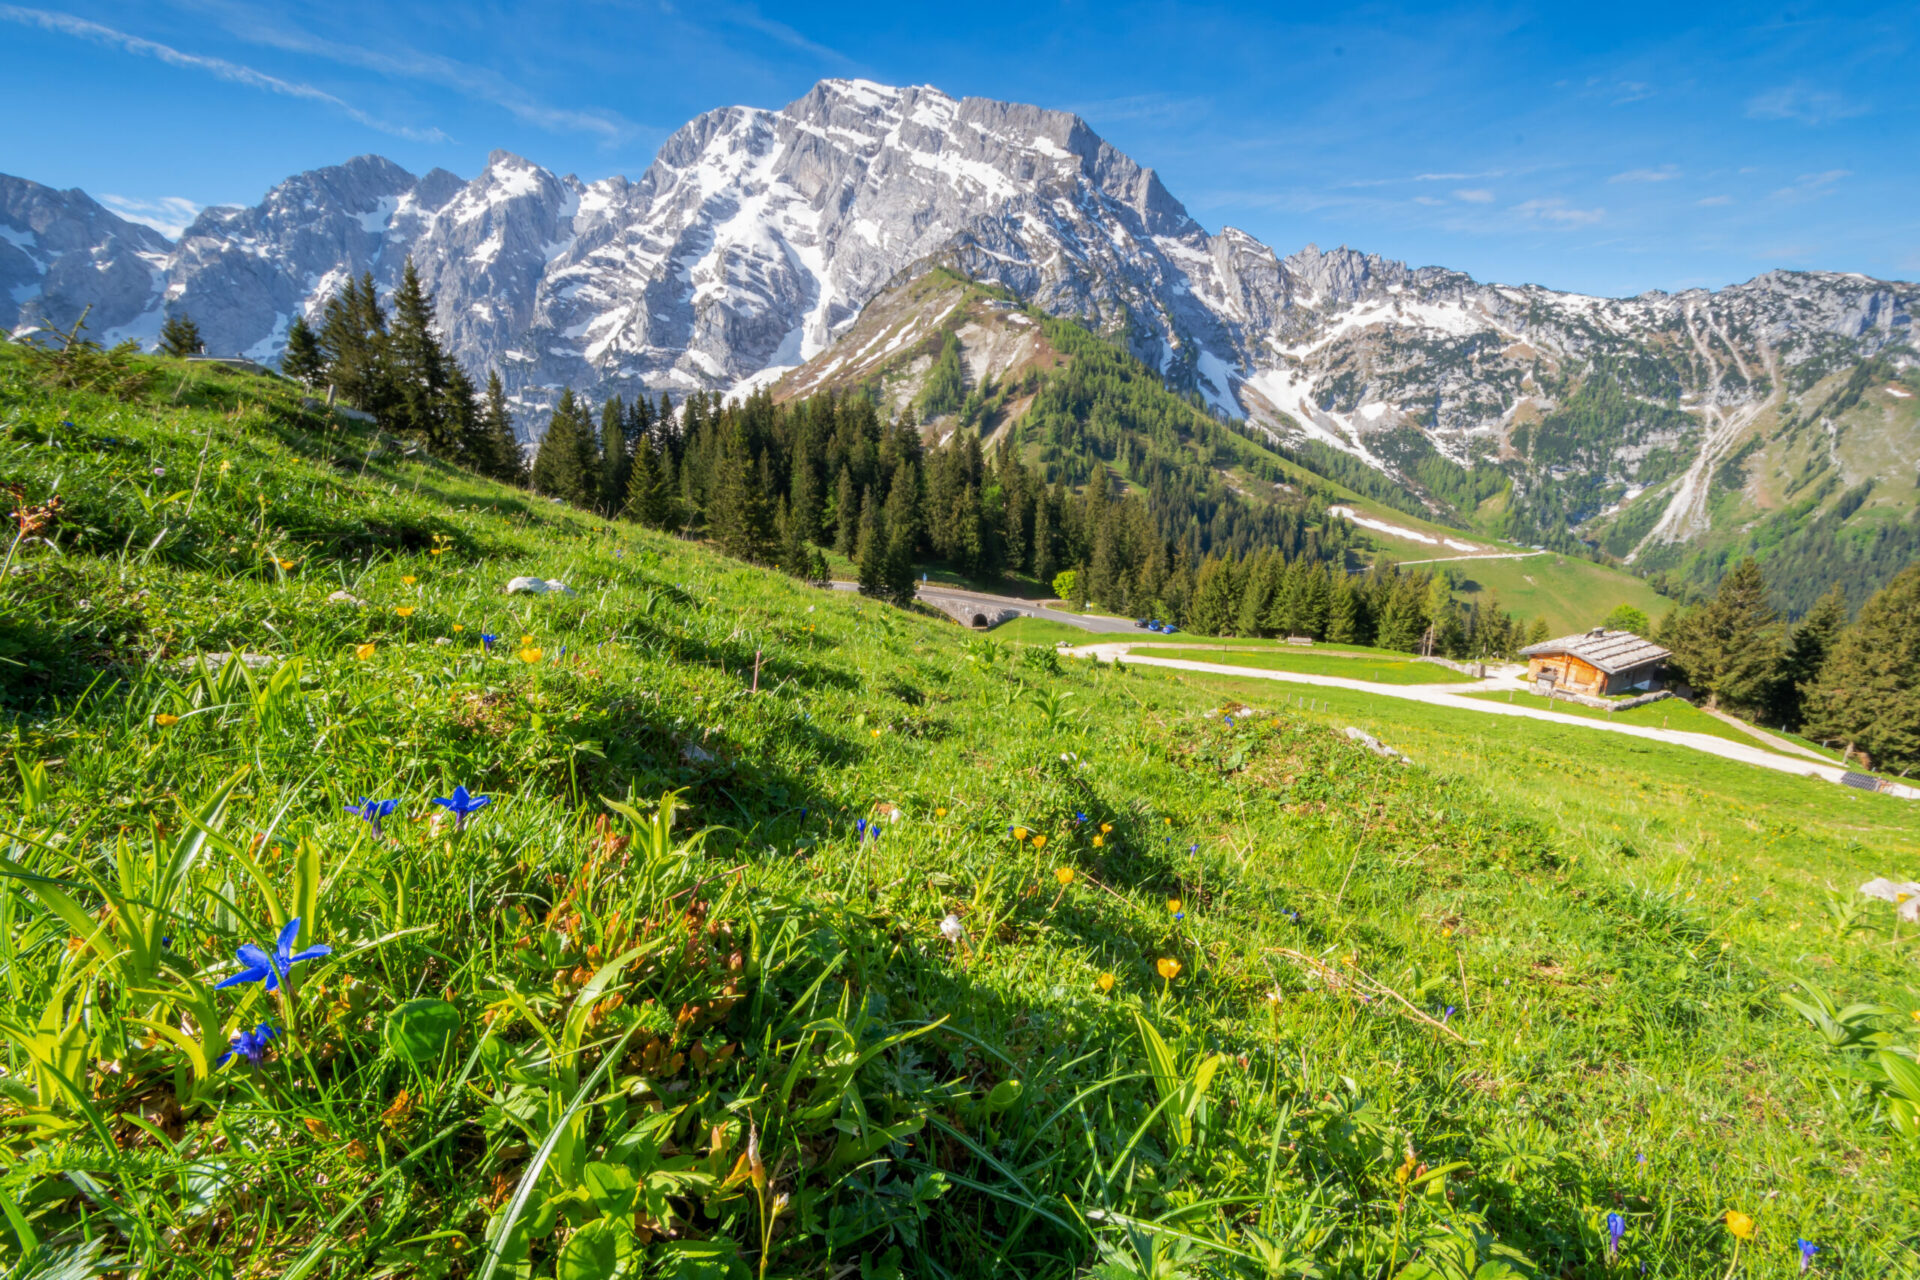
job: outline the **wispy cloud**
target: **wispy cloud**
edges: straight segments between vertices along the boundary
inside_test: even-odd
[[[141,56],[151,57],[173,66],[202,71],[226,81],[330,107],[371,129],[415,141],[432,142],[449,141],[437,127],[423,130],[386,121],[312,85],[288,81],[224,59],[184,52],[178,49],[74,16],[0,4],[0,20],[68,35]]]
[[[1747,114],[1751,119],[1792,120],[1815,126],[1865,114],[1871,109],[1865,104],[1851,100],[1838,93],[1814,88],[1801,81],[1764,91],[1747,102]]]
[[[605,144],[622,143],[638,132],[638,127],[616,113],[601,110],[583,111],[555,106],[538,99],[492,70],[409,48],[378,49],[335,40],[306,31],[281,16],[265,21],[250,11],[218,0],[202,0],[193,6],[217,14],[231,34],[250,43],[282,51],[310,55],[396,79],[428,82],[501,108],[527,123],[556,132],[573,132],[599,136]]]
[[[1817,173],[1801,174],[1794,182],[1771,193],[1771,199],[1789,202],[1798,202],[1818,198],[1830,193],[1830,189],[1841,180],[1851,175],[1852,170],[1834,169]]]
[[[1458,189],[1451,193],[1458,200],[1469,203],[1482,204],[1493,203],[1495,196],[1492,190],[1483,189]]]
[[[1609,183],[1657,183],[1673,180],[1683,176],[1677,165],[1667,164],[1657,169],[1639,168],[1616,174],[1609,178]]]
[[[170,196],[150,200],[109,194],[100,196],[100,202],[128,221],[147,226],[161,232],[170,238],[177,239],[204,206],[184,197]]]
[[[795,50],[823,60],[849,66],[855,65],[855,60],[836,50],[812,40],[785,23],[767,17],[751,6],[723,6],[707,10],[711,16],[721,22],[753,30]]]
[[[1734,201],[1732,196],[1723,194],[1700,198],[1695,204],[1702,207],[1710,207],[1731,205]]]
[[[1514,212],[1527,219],[1543,222],[1570,229],[1575,227],[1591,225],[1602,221],[1605,215],[1604,208],[1583,209],[1570,206],[1561,197],[1531,199],[1513,207]]]
[[[1179,96],[1162,93],[1145,93],[1069,104],[1064,109],[1098,124],[1121,121],[1145,120],[1163,123],[1175,123],[1204,113],[1212,105],[1207,98],[1198,96]]]

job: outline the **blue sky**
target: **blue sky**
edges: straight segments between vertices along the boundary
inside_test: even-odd
[[[376,151],[419,173],[437,165],[471,177],[496,146],[584,178],[639,174],[671,131],[702,110],[735,103],[777,108],[825,76],[857,76],[1076,110],[1112,143],[1153,168],[1205,226],[1238,225],[1285,253],[1310,241],[1464,269],[1479,278],[1609,294],[1725,284],[1783,265],[1920,279],[1920,102],[1911,77],[1920,36],[1915,6],[1625,5],[1456,6],[1055,3],[752,5],[723,0],[488,0],[475,4],[79,0],[43,6],[0,3],[0,94],[11,126],[0,137],[0,170],[88,193],[165,224],[206,203],[252,203],[287,174]]]

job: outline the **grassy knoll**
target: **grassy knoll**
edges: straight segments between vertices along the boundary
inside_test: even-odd
[[[1553,700],[1525,692],[1487,692],[1462,695],[1482,700],[1506,702],[1578,717],[1653,728],[1665,728],[1708,735],[1766,750],[1766,744],[1747,733],[1679,699],[1667,699],[1626,710],[1610,712],[1560,699]]]
[[[0,573],[0,685],[10,766],[0,777],[0,969],[4,974],[0,1263],[28,1274],[371,1276],[1597,1276],[1609,1273],[1605,1214],[1622,1214],[1621,1274],[1725,1276],[1737,1259],[1721,1215],[1738,1208],[1758,1221],[1738,1267],[1789,1275],[1808,1237],[1827,1275],[1887,1275],[1920,1239],[1920,1173],[1880,1108],[1778,997],[1800,978],[1887,1007],[1885,1034],[1912,1044],[1913,952],[1825,914],[1823,884],[1912,872],[1920,809],[1654,745],[1317,689],[1330,714],[1296,713],[1273,683],[1095,666],[826,591],[491,485],[310,413],[280,383],[164,364],[141,404],[44,389],[0,346],[0,469],[36,507],[58,490],[67,505]],[[269,990],[234,957],[285,932],[289,953],[327,945]],[[1373,757],[1337,732],[1360,723],[1415,756],[1411,767]],[[462,785],[491,799],[461,826],[432,801]],[[574,595],[504,596],[517,574],[565,580]],[[1214,712],[1229,698],[1267,709],[1228,726]],[[394,799],[379,827],[342,808]]]
[[[1523,618],[1544,616],[1553,635],[1571,634],[1600,624],[1613,608],[1624,603],[1638,607],[1654,622],[1674,606],[1641,579],[1609,567],[1572,557],[1549,554],[1516,559],[1494,559],[1451,562],[1427,567],[1451,570],[1456,580],[1455,594],[1458,599],[1489,605],[1496,593],[1501,607]]]
[[[1254,669],[1288,671],[1399,685],[1467,683],[1471,677],[1433,663],[1419,662],[1400,652],[1389,657],[1357,652],[1276,649],[1269,652],[1248,653],[1231,649],[1217,650],[1207,647],[1158,647],[1143,651],[1153,656],[1199,660]]]

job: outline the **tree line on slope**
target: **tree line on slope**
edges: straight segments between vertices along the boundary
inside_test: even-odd
[[[1869,599],[1851,624],[1845,585],[1836,581],[1797,624],[1789,625],[1775,609],[1767,577],[1758,561],[1749,557],[1727,573],[1711,601],[1670,612],[1659,625],[1658,640],[1672,651],[1669,668],[1712,705],[1864,754],[1867,764],[1905,771],[1920,765],[1920,565],[1909,565]]]

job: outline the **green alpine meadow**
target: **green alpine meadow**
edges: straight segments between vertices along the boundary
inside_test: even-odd
[[[12,510],[0,580],[0,1145],[0,1264],[17,1277],[728,1277],[1403,1277],[1407,1280],[1909,1274],[1920,1227],[1920,998],[1912,801],[1589,726],[1503,718],[1261,676],[1352,669],[1384,688],[1418,688],[1437,672],[1406,653],[1434,626],[1464,655],[1511,653],[1526,621],[1461,604],[1446,578],[1354,563],[1376,547],[1326,512],[1336,485],[1135,387],[1119,355],[1088,356],[1077,381],[1035,381],[1056,441],[1095,421],[1164,482],[1098,508],[1106,480],[1048,488],[1045,449],[982,456],[963,441],[929,450],[873,399],[627,409],[604,432],[577,406],[534,463],[576,501],[522,489],[503,401],[440,373],[433,342],[380,367],[416,399],[349,416],[293,378],[72,341],[0,345],[0,473]],[[1852,618],[1841,600],[1805,635],[1779,620],[1746,569],[1666,625],[1726,706],[1789,712],[1879,765],[1911,759],[1916,570],[1906,569]],[[913,601],[913,569],[966,561],[964,581],[1030,583],[1078,567],[1078,603],[1195,580],[1221,620],[1194,653],[1258,650],[1235,676],[1063,656],[1051,622],[974,632]],[[1245,545],[1306,612],[1289,617],[1237,558],[1167,559],[1175,502],[1281,532]],[[1214,503],[1176,483],[1227,457],[1297,491],[1278,507]],[[804,533],[768,469],[819,445],[855,460],[826,475]],[[1327,654],[1286,652],[1299,617],[1349,628]],[[646,430],[677,412],[711,458],[649,445]],[[822,590],[831,554],[863,592]]]

